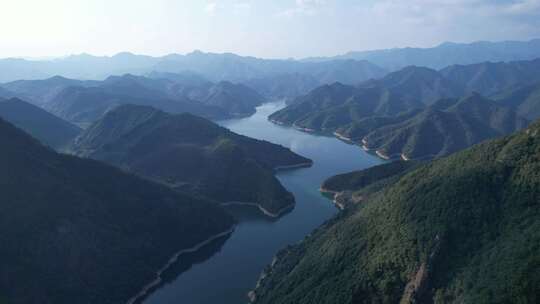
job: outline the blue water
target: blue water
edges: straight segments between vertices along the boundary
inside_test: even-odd
[[[270,220],[261,216],[254,210],[239,209],[234,212],[241,219],[234,232],[229,238],[202,250],[199,257],[193,255],[184,257],[184,263],[190,264],[182,266],[181,273],[170,278],[169,282],[159,288],[142,303],[149,304],[242,304],[247,303],[247,294],[254,286],[263,268],[270,263],[276,252],[290,244],[297,243],[317,227],[334,215],[337,211],[333,204],[318,191],[320,185],[327,178],[336,174],[369,167],[380,164],[381,160],[365,152],[357,146],[347,144],[331,137],[312,135],[289,128],[275,125],[267,121],[267,116],[283,107],[283,103],[269,103],[258,108],[256,114],[248,118],[223,121],[219,123],[237,133],[283,145],[290,148],[295,152],[312,159],[314,163],[313,167],[281,172],[277,176],[284,186],[293,193],[296,199],[296,205],[293,211],[276,220]]]

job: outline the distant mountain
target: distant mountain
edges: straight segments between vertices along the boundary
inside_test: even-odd
[[[419,158],[446,155],[485,139],[510,133],[526,125],[525,119],[535,119],[540,117],[540,100],[537,95],[538,82],[530,83],[540,77],[540,69],[538,60],[503,63],[485,63],[466,66],[454,66],[438,71],[423,67],[411,66],[389,74],[382,78],[367,81],[355,86],[349,86],[338,84],[320,86],[303,96],[298,97],[285,108],[270,115],[269,119],[277,124],[291,125],[303,131],[333,134],[346,141],[358,143],[378,152],[379,156],[386,158],[402,155],[406,158]],[[484,107],[480,109],[467,109],[473,111],[486,111],[483,116],[476,112],[473,120],[462,111],[454,111],[462,108],[456,108],[450,111],[448,107],[462,96],[473,95],[477,101],[484,100],[473,90],[477,89],[498,100],[481,103],[466,103]]]
[[[494,96],[494,99],[503,105],[515,108],[518,114],[530,120],[540,119],[540,82],[519,86],[504,91]]]
[[[349,86],[338,83],[320,86],[306,95],[302,96],[291,102],[289,106],[271,115],[270,119],[280,123],[292,125],[308,130],[328,132],[332,132],[339,128],[366,118],[377,116],[391,116],[421,108],[442,98],[462,96],[463,92],[461,87],[448,80],[436,71],[428,68],[410,66],[399,71],[391,73],[380,79],[367,81],[355,86]]]
[[[379,78],[387,74],[387,71],[367,61],[347,60],[336,60],[332,61],[329,61],[317,63],[302,63],[294,72],[299,73],[314,77],[316,79],[321,83],[328,83],[340,82],[346,84],[357,84],[368,79]]]
[[[210,106],[215,106],[223,109],[232,116],[244,116],[253,114],[256,108],[267,100],[253,89],[242,84],[235,84],[228,81],[222,81],[213,83],[196,74],[190,73],[180,73],[182,74],[152,72],[147,76],[160,81],[168,80],[172,82],[166,90],[170,98],[176,98],[179,96],[183,96]]]
[[[103,81],[84,81],[69,79],[58,76],[42,80],[22,80],[4,84],[5,88],[11,91],[13,95],[26,97],[33,103],[67,120],[83,126],[95,121],[107,111],[120,104],[139,104],[152,106],[173,113],[187,112],[213,119],[220,119],[250,115],[254,113],[257,106],[265,102],[265,99],[253,90],[243,85],[226,82],[214,83],[189,75],[164,74],[152,73],[153,78],[127,74],[120,76],[111,76]]]
[[[82,86],[80,87],[92,86],[94,83],[90,81],[84,81],[66,78],[59,76],[55,76],[53,77],[41,80],[19,80],[4,84],[3,87],[11,92],[18,97],[40,106],[46,105],[49,102],[61,91],[66,88],[72,86]]]
[[[362,140],[362,144],[366,149],[375,150],[378,155],[385,158],[421,159],[444,156],[463,149],[487,139],[498,137],[512,133],[527,126],[528,121],[515,113],[511,108],[502,106],[477,94],[473,94],[460,99],[443,99],[414,116],[401,122],[383,126],[367,134]]]
[[[48,103],[43,108],[64,119],[80,126],[85,127],[97,120],[109,111],[120,105],[127,104],[131,104],[146,105],[155,107],[171,113],[179,113],[188,112],[211,118],[218,118],[229,117],[222,113],[221,109],[204,105],[198,102],[187,99],[181,100],[162,99],[161,94],[157,94],[156,98],[149,98],[152,93],[136,85],[131,88],[128,87],[111,89],[111,87],[69,87],[63,90]],[[146,98],[133,97],[131,93],[146,91]]]
[[[122,76],[112,76],[106,79],[100,86],[104,88],[108,88],[113,93],[124,92],[124,94],[139,98],[165,98],[175,100],[189,99],[200,103],[207,106],[222,109],[221,117],[230,117],[251,115],[255,112],[255,108],[265,102],[265,99],[252,89],[241,84],[236,84],[226,81],[222,81],[214,83],[191,77],[187,78],[182,75],[170,74],[162,74],[168,78],[150,78],[126,74]]]
[[[188,114],[171,115],[149,107],[130,105],[123,105],[109,112],[101,119],[92,125],[76,139],[72,149],[75,154],[104,161],[178,189],[203,195],[223,203],[240,202],[257,204],[268,215],[277,216],[294,205],[294,198],[273,175],[273,170],[282,167],[309,165],[311,161],[292,152],[284,147],[238,135],[205,119]]]
[[[209,80],[202,76],[196,73],[192,72],[183,72],[173,73],[152,71],[142,76],[145,76],[149,78],[158,79],[165,79],[174,81],[176,84],[180,84],[184,86],[198,87],[202,87],[213,84]]]
[[[160,59],[142,55],[136,55],[128,53],[120,53],[112,57],[102,56],[94,56],[86,54],[75,55],[51,60],[41,60],[39,61],[9,58],[0,60],[0,82],[7,82],[24,79],[29,80],[43,79],[59,75],[67,78],[82,79],[91,79],[98,80],[103,79],[110,75],[118,74],[133,73],[141,74],[150,70]]]
[[[205,94],[196,99],[205,105],[227,109],[228,113],[233,116],[243,116],[250,115],[255,113],[255,108],[265,102],[265,98],[247,86],[240,84],[236,84],[226,81],[222,81],[209,87]]]
[[[507,89],[520,85],[540,81],[540,59],[526,61],[502,62],[495,63],[489,62],[485,62],[477,64],[463,66],[459,65],[450,66],[441,70],[440,73],[447,79],[460,86],[465,90],[470,92],[475,91],[483,94],[489,96]]]
[[[388,117],[408,113],[422,108],[440,98],[459,96],[460,92],[459,88],[443,78],[436,71],[420,67],[409,67],[402,70],[388,75],[379,80],[371,80],[356,86],[350,86],[336,83],[319,87],[304,96],[300,96],[287,107],[271,115],[269,119],[275,122],[294,126],[303,130],[331,133],[339,129],[362,120],[376,116]]]
[[[60,149],[66,147],[82,130],[78,127],[53,115],[38,107],[16,98],[6,100],[0,100],[0,117],[28,133],[40,141],[44,144],[56,149]]]
[[[156,273],[165,266],[176,253],[194,246],[220,233],[227,234],[233,226],[233,219],[216,205],[203,200],[180,194],[165,187],[124,173],[117,169],[98,162],[55,153],[10,124],[0,119],[0,194],[0,225],[2,246],[0,246],[0,280],[1,300],[6,303],[18,304],[49,303],[61,304],[82,303],[125,303],[156,278]]]
[[[376,85],[371,87],[354,87],[336,83],[331,85],[325,85],[313,90],[309,94],[299,97],[287,107],[269,116],[270,120],[276,123],[290,125],[303,130],[330,133],[341,127],[363,119],[375,116],[392,116],[418,109],[426,106],[419,99],[409,98]]]
[[[252,79],[263,78],[280,75],[295,73],[311,76],[323,83],[329,83],[337,81],[348,83],[357,83],[372,78],[382,77],[387,71],[366,61],[346,60],[332,60],[325,62],[303,62],[295,60],[263,59],[252,57],[244,57],[229,53],[222,54],[206,53],[196,51],[185,55],[172,55],[166,56],[154,67],[154,71],[169,72],[179,72],[188,71],[197,73],[215,82],[225,80],[235,82],[244,82]]]
[[[316,303],[320,304],[387,303],[538,303],[540,291],[539,253],[540,235],[540,179],[539,175],[540,121],[527,129],[512,136],[480,144],[451,156],[430,162],[401,176],[403,167],[390,164],[368,169],[372,174],[349,174],[343,178],[361,178],[360,183],[341,180],[338,184],[354,186],[348,190],[357,201],[345,211],[316,230],[299,244],[288,247],[277,254],[270,265],[266,267],[250,297],[253,304],[271,304]],[[385,181],[385,185],[365,195],[366,188]]]
[[[464,91],[463,87],[452,80],[447,78],[436,70],[423,67],[410,66],[398,71],[391,73],[380,79],[365,82],[360,86],[371,86],[376,85],[387,89],[392,92],[400,95],[409,102],[420,101],[425,104],[429,105],[442,98],[455,97],[463,96]]]
[[[321,85],[321,82],[314,77],[297,73],[292,74],[283,74],[262,78],[257,78],[246,81],[244,84],[252,88],[267,98],[273,100],[283,100],[290,101],[299,96],[307,94],[308,92]]]
[[[479,63],[488,61],[495,62],[504,62],[520,60],[530,60],[540,57],[540,38],[528,41],[519,41],[487,42],[483,41],[470,43],[452,43],[448,42],[432,48],[400,48],[370,51],[352,52],[339,56],[328,58],[311,59],[307,61],[314,61],[344,59],[366,60],[386,69],[392,71],[397,70],[410,65],[422,66],[437,69],[456,64],[465,65]]]
[[[161,57],[154,57],[125,53],[121,53],[111,57],[101,57],[84,54],[51,60],[39,61],[32,61],[20,59],[0,59],[0,82],[6,82],[24,79],[30,80],[47,78],[57,75],[69,78],[102,80],[111,75],[131,74],[140,75],[146,75],[153,72],[162,73],[186,73],[197,74],[214,82],[226,81],[237,82],[244,82],[252,79],[269,77],[283,74],[298,73],[314,77],[322,83],[339,81],[347,83],[355,83],[372,78],[378,78],[385,74],[385,70],[366,61],[346,60],[332,60],[325,62],[304,62],[293,60],[263,59],[252,57],[245,57],[229,53],[219,54],[196,51],[185,55],[173,54]]]

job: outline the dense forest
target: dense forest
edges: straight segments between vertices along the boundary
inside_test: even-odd
[[[540,122],[514,135],[478,145],[453,155],[427,163],[388,184],[365,200],[346,210],[341,215],[325,224],[300,244],[287,248],[276,256],[277,261],[267,268],[251,296],[254,303],[499,303],[537,303],[540,299],[540,233],[540,207]],[[376,180],[359,173],[331,179],[327,184],[335,184],[358,191]],[[394,164],[374,169],[380,177],[401,171],[403,165]],[[347,182],[344,177],[354,179]]]

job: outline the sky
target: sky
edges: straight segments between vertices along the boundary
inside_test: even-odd
[[[446,41],[459,42],[540,39],[540,0],[310,0],[67,0],[0,0],[0,57],[31,57],[38,58],[85,53],[97,55],[111,55],[125,51],[156,56],[174,53],[186,53],[196,50],[221,53],[226,52],[269,58],[295,58],[338,55],[349,51],[379,49],[397,47],[431,47]]]

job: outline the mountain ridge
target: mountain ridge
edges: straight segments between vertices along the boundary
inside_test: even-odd
[[[114,167],[94,161],[56,153],[12,125],[0,119],[0,137],[2,141],[0,183],[2,198],[0,205],[1,248],[0,287],[2,291],[2,301],[15,304],[30,303],[73,303],[74,299],[81,303],[118,303],[127,301],[149,282],[155,279],[156,272],[178,251],[190,247],[218,233],[230,230],[235,222],[230,215],[211,202],[175,192],[165,187],[122,172]]]
[[[370,191],[369,196],[349,206],[335,218],[324,224],[299,244],[288,247],[277,254],[273,262],[263,272],[255,288],[250,294],[251,302],[279,304],[292,303],[447,303],[536,303],[540,292],[540,274],[537,270],[540,263],[538,255],[540,217],[538,206],[540,199],[540,178],[537,173],[540,166],[540,121],[526,129],[506,137],[482,143],[452,155],[423,164],[401,176],[392,179],[392,174],[400,171],[387,168],[390,164],[368,169],[377,172],[378,177],[391,177],[383,185]],[[336,186],[352,187],[361,194],[365,187],[377,178],[358,172],[340,177]],[[360,178],[349,185],[347,180],[356,176]]]
[[[276,217],[294,205],[294,198],[273,175],[273,170],[282,167],[305,165],[311,165],[311,160],[298,155],[283,147],[236,134],[205,119],[186,113],[172,115],[150,107],[130,105],[123,105],[109,112],[86,130],[74,141],[71,150],[74,154],[103,161],[167,185],[178,190],[205,196],[221,203],[239,202],[256,204],[268,215]]]

